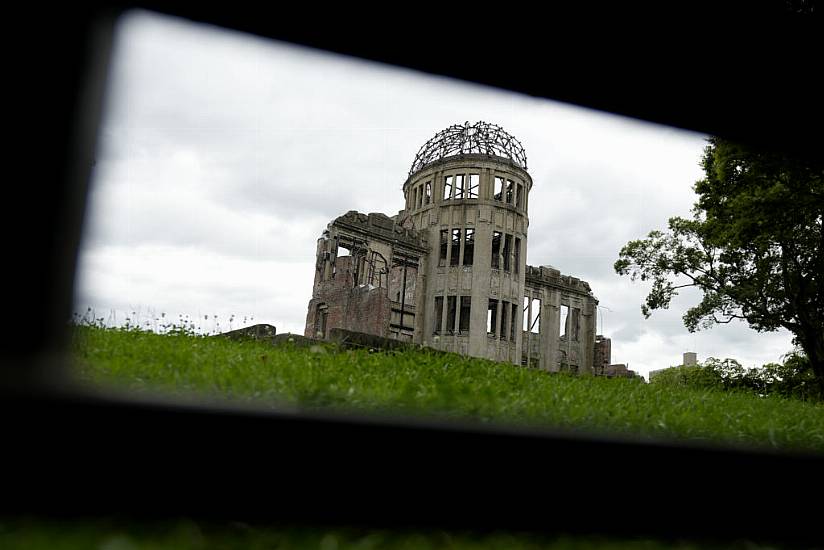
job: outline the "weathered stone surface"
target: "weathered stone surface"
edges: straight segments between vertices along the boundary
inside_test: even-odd
[[[276,327],[268,324],[257,324],[252,326],[242,328],[223,333],[217,336],[226,337],[232,339],[251,339],[273,341],[276,335]]]

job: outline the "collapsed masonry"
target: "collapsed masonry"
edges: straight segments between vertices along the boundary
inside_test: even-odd
[[[610,340],[596,334],[596,309],[598,302],[587,283],[549,266],[526,266],[529,193],[533,182],[526,170],[526,155],[520,143],[498,126],[480,122],[453,126],[437,134],[421,148],[403,185],[406,207],[394,216],[350,211],[331,222],[318,241],[313,295],[308,308],[305,336],[328,339],[331,328],[338,328],[406,341],[457,353],[555,371],[605,374],[610,362]]]

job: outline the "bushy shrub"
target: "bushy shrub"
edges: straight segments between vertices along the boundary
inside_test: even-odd
[[[758,368],[744,368],[738,361],[728,358],[721,360],[710,357],[700,365],[671,367],[660,372],[650,379],[650,383],[662,386],[680,386],[704,389],[715,389],[729,391],[744,391],[762,396],[773,395],[804,400],[824,400],[819,390],[808,358],[797,350],[785,355],[783,363],[770,363]]]
[[[705,368],[701,365],[696,365],[686,366],[682,365],[663,370],[650,379],[650,382],[657,385],[674,387],[675,386],[699,388],[705,389],[707,388],[724,389],[724,382],[717,371],[713,368]]]

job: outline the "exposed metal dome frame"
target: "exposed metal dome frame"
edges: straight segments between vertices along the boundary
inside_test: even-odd
[[[449,127],[439,132],[422,146],[415,157],[409,172],[409,176],[431,163],[446,157],[463,154],[483,154],[508,158],[520,168],[527,169],[527,159],[525,150],[518,140],[499,126],[481,121],[471,125],[468,121],[461,125],[457,124]]]

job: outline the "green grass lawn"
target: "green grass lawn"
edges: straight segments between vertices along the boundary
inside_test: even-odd
[[[77,326],[72,346],[79,377],[86,382],[133,392],[156,392],[180,396],[202,395],[275,407],[285,404],[307,410],[325,410],[467,420],[487,423],[609,432],[633,437],[725,442],[782,449],[824,452],[824,404],[777,398],[760,398],[749,394],[679,388],[663,388],[633,380],[551,374],[507,364],[423,350],[390,353],[361,350],[340,351],[330,346],[299,347],[287,344],[276,347],[260,342],[152,333]]]
[[[422,350],[393,353],[336,350],[331,346],[298,347],[290,344],[274,347],[263,343],[80,326],[75,328],[72,347],[78,378],[101,389],[164,395],[189,399],[194,395],[252,403],[262,407],[295,406],[302,409],[456,419],[524,426],[592,430],[638,437],[722,441],[784,449],[824,451],[824,405],[722,392],[659,388],[639,381],[556,375],[488,361]],[[107,518],[68,521],[39,518],[0,517],[0,548],[35,550],[225,549],[409,549],[594,550],[729,548],[753,550],[777,548],[751,541],[707,541],[660,540],[512,533],[481,533],[262,525],[182,519],[153,522]]]

